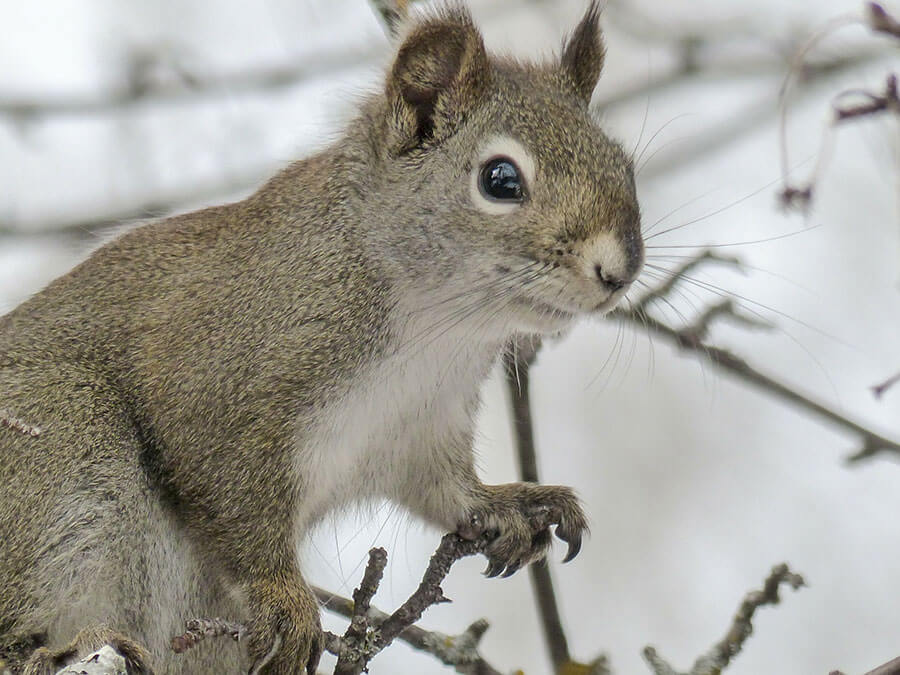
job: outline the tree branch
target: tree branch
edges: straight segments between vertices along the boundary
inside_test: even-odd
[[[757,609],[765,605],[772,605],[780,603],[779,591],[781,584],[788,584],[795,590],[805,585],[803,578],[790,570],[786,564],[781,564],[773,568],[762,589],[748,593],[741,604],[726,635],[707,652],[699,657],[688,673],[679,673],[660,656],[652,646],[645,647],[643,654],[654,675],[719,675],[742,649],[746,641],[753,632],[752,620]]]
[[[878,398],[882,397],[884,393],[900,381],[900,371],[884,381],[871,387],[874,395]]]
[[[529,372],[541,344],[538,338],[522,338],[512,342],[504,355],[504,365],[507,387],[510,397],[514,427],[514,439],[522,481],[538,483],[539,479],[529,392]],[[572,660],[557,601],[553,583],[549,568],[546,564],[538,563],[529,566],[529,574],[538,609],[545,641],[551,660],[557,673],[567,673],[580,672],[586,675],[598,675],[608,671],[606,659],[603,655],[590,664],[582,664]]]
[[[816,183],[824,170],[826,150],[836,127],[843,122],[886,112],[900,115],[900,99],[898,95],[897,76],[893,74],[888,75],[883,95],[859,90],[841,93],[832,100],[833,118],[825,130],[811,175],[803,185],[793,184],[788,178],[788,137],[787,130],[788,100],[793,80],[804,70],[806,54],[824,38],[843,27],[860,23],[855,17],[840,17],[829,22],[809,38],[793,57],[791,67],[781,89],[779,107],[779,129],[783,186],[779,196],[783,208],[807,209],[812,201]],[[870,2],[866,4],[865,25],[875,33],[900,38],[900,23],[878,3]],[[841,99],[850,95],[864,98],[864,102],[854,105],[841,105]]]
[[[445,665],[453,666],[457,672],[467,675],[502,675],[484,660],[478,652],[478,644],[489,626],[485,620],[475,621],[459,636],[448,636],[441,633],[427,631],[414,625],[429,606],[448,601],[443,595],[440,585],[454,563],[461,558],[483,552],[488,540],[468,541],[455,534],[446,534],[432,557],[418,589],[391,616],[371,606],[371,599],[378,590],[388,555],[382,548],[372,549],[360,587],[354,592],[352,601],[319,588],[313,588],[316,597],[327,610],[340,614],[350,619],[350,624],[343,637],[325,631],[325,649],[339,658],[334,675],[359,675],[376,655],[398,638],[417,649],[432,654]],[[186,622],[186,632],[171,639],[172,650],[179,654],[186,651],[205,638],[227,636],[238,642],[246,636],[246,629],[243,625],[218,619],[194,619]]]
[[[860,450],[847,459],[855,461],[870,457],[880,452],[888,452],[900,455],[900,444],[877,433],[850,419],[809,394],[804,393],[758,370],[730,351],[704,342],[711,318],[727,315],[746,323],[748,319],[735,314],[733,306],[723,306],[712,312],[701,314],[700,323],[680,328],[673,327],[651,315],[646,309],[651,302],[663,298],[675,285],[672,278],[656,289],[649,292],[646,300],[641,298],[635,303],[636,309],[617,308],[609,316],[622,319],[663,338],[681,349],[695,354],[708,362],[769,393],[859,437],[861,444]],[[704,252],[697,257],[702,260],[709,259],[710,253]],[[681,269],[690,269],[694,266],[689,262]],[[679,277],[677,270],[673,276]]]

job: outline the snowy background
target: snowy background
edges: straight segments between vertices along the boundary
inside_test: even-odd
[[[617,674],[646,673],[639,650],[649,642],[683,668],[722,635],[741,597],[783,559],[805,575],[810,586],[757,615],[755,634],[729,671],[732,675],[860,673],[900,653],[900,464],[884,456],[850,467],[843,462],[859,442],[628,326],[608,322],[584,324],[542,351],[532,379],[542,480],[575,486],[592,517],[592,537],[573,564],[552,566],[573,654],[585,661],[606,650]],[[6,311],[83,258],[102,238],[93,223],[136,219],[173,203],[184,209],[241,196],[282,165],[334,139],[361,93],[375,88],[391,49],[366,0],[265,0],[164,0],[124,3],[111,0],[0,2],[0,312]],[[720,35],[700,63],[733,64],[726,74],[712,68],[606,109],[601,116],[609,132],[649,160],[638,179],[646,229],[686,226],[650,240],[651,262],[671,267],[702,245],[773,240],[716,249],[746,262],[745,276],[721,267],[705,268],[694,276],[740,297],[744,308],[778,324],[773,332],[717,324],[712,340],[891,438],[900,438],[900,388],[876,401],[868,388],[900,369],[900,136],[895,118],[859,122],[840,131],[809,216],[785,215],[779,208],[778,90],[785,72],[776,55],[831,17],[860,11],[860,2],[632,0],[628,4],[658,27],[639,31],[622,13],[607,12],[608,58],[597,101],[667,74],[677,63],[665,36],[695,31]],[[309,580],[347,595],[359,578],[367,551],[373,544],[387,547],[391,561],[376,605],[391,610],[413,590],[439,537],[386,504],[375,511],[328,520],[304,553]],[[526,573],[504,581],[481,578],[482,559],[457,564],[443,588],[454,604],[428,610],[422,626],[453,633],[482,615],[492,622],[482,652],[496,667],[549,673]],[[851,26],[824,43],[817,56],[880,48],[882,55],[822,79],[793,99],[790,120],[790,163],[801,179],[811,170],[832,95],[849,87],[882,88],[885,74],[898,63],[896,45]],[[526,58],[550,54],[584,10],[581,1],[483,1],[471,3],[489,46]],[[504,391],[499,373],[486,385],[478,446],[483,478],[504,483],[516,477]],[[443,673],[433,660],[397,644],[373,661],[371,673]],[[688,285],[655,315],[676,324],[718,298],[711,291]],[[730,124],[729,140],[706,153],[685,151]],[[736,72],[769,53],[775,66]]]

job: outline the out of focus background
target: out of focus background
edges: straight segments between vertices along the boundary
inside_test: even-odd
[[[786,593],[782,606],[759,610],[754,635],[728,672],[735,675],[861,673],[900,654],[900,464],[887,452],[848,466],[845,459],[860,448],[860,437],[822,421],[635,326],[611,320],[584,324],[543,348],[533,371],[533,393],[542,480],[576,487],[592,519],[592,536],[574,563],[552,566],[571,649],[583,661],[607,651],[616,674],[645,673],[639,651],[649,643],[683,669],[720,637],[745,591],[758,587],[772,565],[785,560],[805,575],[810,588]],[[715,323],[709,341],[733,351],[755,367],[887,437],[900,440],[900,386],[876,399],[869,388],[900,370],[900,137],[896,114],[852,120],[832,135],[807,213],[786,212],[779,206],[784,148],[779,140],[779,92],[796,50],[825,25],[843,26],[811,49],[790,96],[785,133],[789,177],[801,185],[815,169],[835,94],[848,89],[882,91],[887,73],[898,67],[898,41],[876,36],[861,24],[863,3],[847,0],[610,0],[604,14],[609,56],[593,107],[606,129],[638,157],[640,195],[653,265],[672,270],[706,246],[744,262],[742,273],[722,263],[699,267],[650,313],[677,329],[725,296],[733,296],[744,315],[773,324],[767,331],[726,320]],[[359,98],[377,88],[392,47],[367,0],[162,0],[124,3],[111,0],[0,2],[0,313],[8,310],[85,257],[117,225],[241,197],[286,163],[335,141]],[[388,504],[328,519],[303,553],[310,581],[346,595],[358,583],[368,548],[383,545],[391,559],[376,605],[392,610],[414,589],[439,537]],[[482,615],[491,622],[482,651],[495,668],[550,673],[526,574],[503,580],[480,577],[483,560],[466,560],[455,566],[443,589],[455,603],[430,609],[420,625],[454,634]],[[490,48],[529,59],[550,57],[585,9],[582,0],[473,0],[470,4]],[[486,387],[477,443],[483,477],[494,483],[516,479],[506,394],[499,370]],[[398,643],[372,661],[371,673],[444,673],[435,660]],[[649,269],[643,280],[652,286],[662,270]],[[326,627],[343,628],[344,620],[327,617]]]

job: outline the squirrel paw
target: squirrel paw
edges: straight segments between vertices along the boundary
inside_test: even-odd
[[[262,589],[262,597],[249,628],[248,654],[251,665],[248,675],[313,675],[316,671],[324,644],[318,608],[313,595],[305,585],[290,588],[271,585],[266,589]]]
[[[490,562],[484,573],[489,577],[509,577],[525,565],[543,559],[552,540],[550,528],[555,525],[555,536],[568,544],[568,550],[564,562],[572,560],[580,551],[583,534],[587,529],[587,520],[576,496],[570,488],[561,486],[545,486],[527,483],[513,483],[499,486],[486,486],[482,505],[473,510],[466,521],[458,526],[457,533],[467,539],[474,540],[483,537],[490,541],[484,553]]]

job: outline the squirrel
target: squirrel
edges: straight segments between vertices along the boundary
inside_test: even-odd
[[[245,200],[149,223],[119,236],[0,320],[0,658],[28,675],[46,675],[108,642],[127,658],[129,673],[313,673],[324,646],[317,602],[298,565],[297,546],[323,515],[357,500],[388,498],[439,528],[487,541],[488,576],[508,575],[546,555],[553,532],[569,545],[567,560],[578,553],[588,520],[571,488],[521,483],[485,485],[474,469],[473,426],[481,385],[512,338],[558,333],[582,317],[602,315],[617,304],[641,270],[644,255],[632,160],[596,123],[588,108],[606,53],[594,1],[551,63],[529,64],[490,55],[467,9],[449,5],[408,19],[381,89],[366,98],[339,141],[287,167]],[[171,654],[168,640],[197,616],[224,616],[245,622],[249,632],[242,649],[208,640],[184,656]]]

